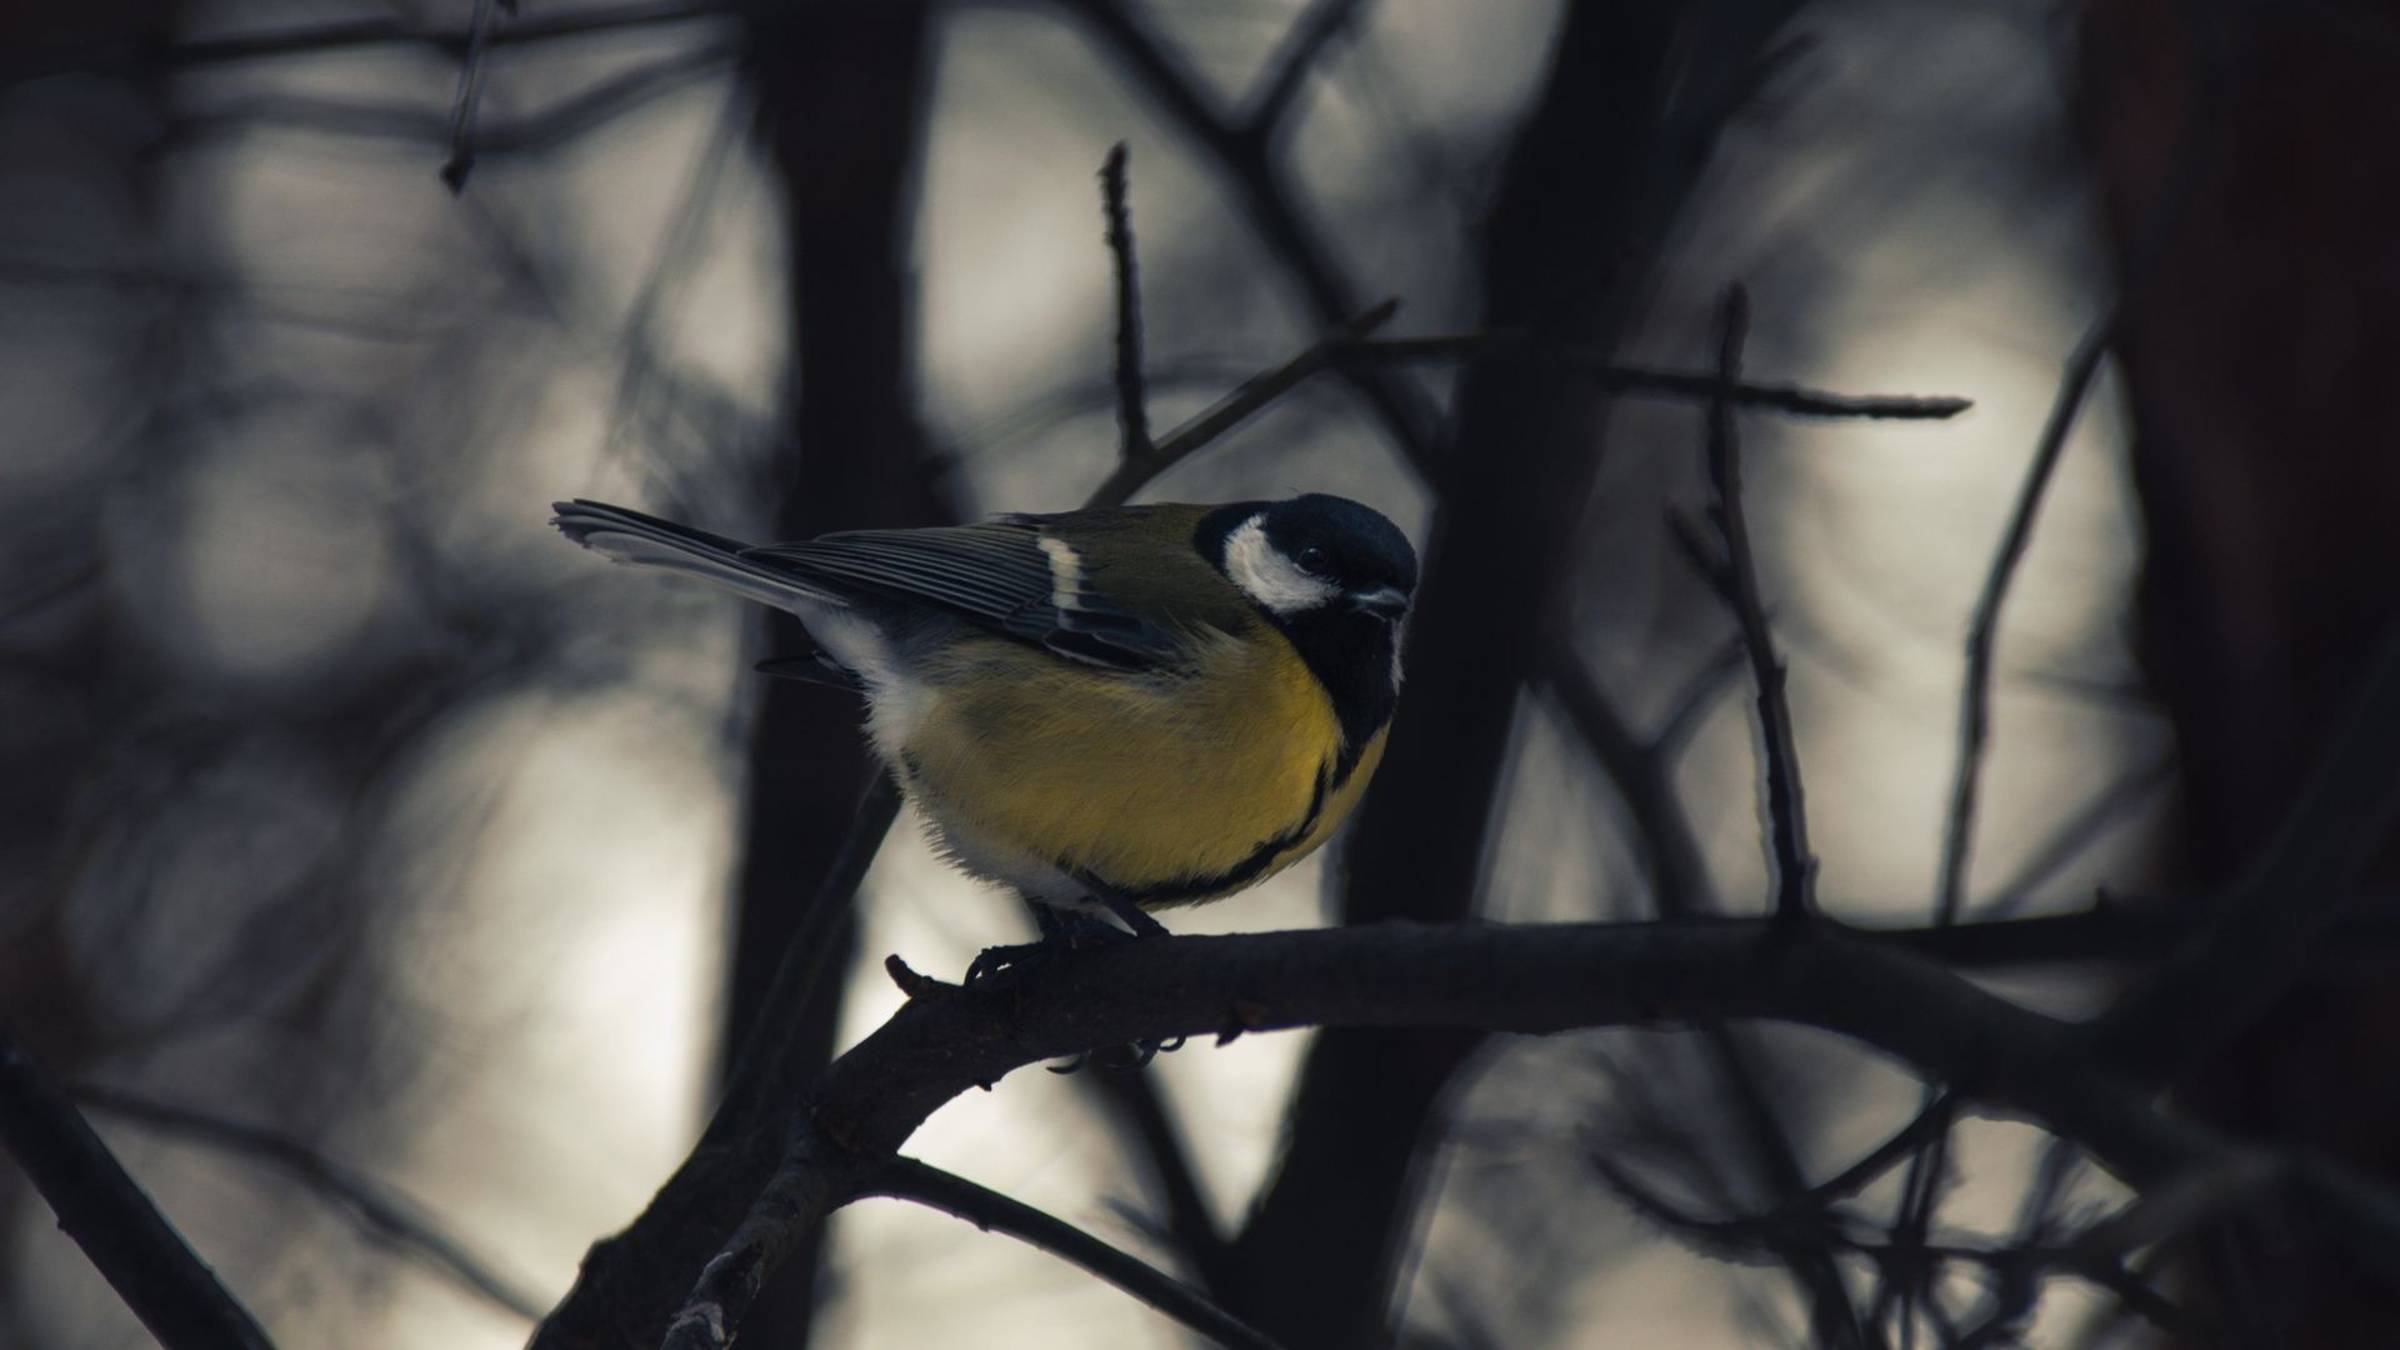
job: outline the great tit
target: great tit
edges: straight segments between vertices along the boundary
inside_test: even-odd
[[[554,524],[570,539],[616,560],[684,572],[796,615],[827,658],[865,693],[870,742],[929,823],[939,850],[967,873],[1017,889],[1054,937],[1072,912],[1111,912],[1137,934],[1164,931],[1145,911],[1221,898],[1270,876],[1318,848],[1352,810],[1378,765],[1401,682],[1399,632],[1417,580],[1417,558],[1405,535],[1376,510],[1337,496],[1311,494],[1274,502],[1163,504],[1003,517],[959,527],[839,532],[802,542],[755,546],[619,507],[581,500],[556,504]]]

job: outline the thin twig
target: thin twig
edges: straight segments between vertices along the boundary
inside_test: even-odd
[[[1695,401],[1727,400],[1744,408],[1808,417],[1884,420],[1948,420],[1973,408],[1972,400],[1953,396],[1835,394],[1788,383],[1768,384],[1740,381],[1729,383],[1713,374],[1660,370],[1621,364],[1603,349],[1538,342],[1529,335],[1503,332],[1438,335],[1356,341],[1336,349],[1334,363],[1345,368],[1490,361],[1510,361],[1572,369],[1611,393]]]
[[[1653,752],[1663,756],[1676,756],[1687,745],[1730,682],[1744,670],[1746,663],[1743,645],[1737,633],[1710,656],[1688,681],[1650,742]]]
[[[1636,826],[1635,837],[1650,868],[1658,914],[1668,918],[1689,917],[1715,909],[1712,887],[1697,838],[1673,784],[1671,754],[1639,742],[1615,705],[1563,640],[1550,644],[1552,691],[1615,784]],[[1755,1064],[1750,1042],[1734,1028],[1715,1022],[1701,1027],[1702,1039],[1729,1111],[1762,1183],[1781,1204],[1806,1192],[1799,1159]],[[1814,1211],[1795,1212],[1775,1250],[1810,1303],[1818,1338],[1839,1347],[1867,1344],[1871,1333],[1858,1317],[1839,1272],[1812,1231],[1823,1217]]]
[[[1959,726],[1959,754],[1948,811],[1935,910],[1937,922],[1954,922],[1964,901],[1970,863],[1982,761],[1989,734],[1990,687],[1999,618],[2013,578],[2029,543],[2039,507],[2078,414],[2114,340],[2116,320],[2113,311],[2085,335],[2070,358],[1974,610],[1969,630]]]
[[[1730,394],[1720,392],[1709,407],[1708,463],[1714,494],[1712,513],[1724,546],[1728,598],[1740,627],[1754,678],[1766,782],[1769,849],[1775,868],[1774,912],[1780,919],[1795,920],[1813,915],[1815,862],[1807,841],[1801,772],[1785,688],[1786,670],[1776,653],[1763,602],[1743,504],[1737,431]],[[1745,290],[1737,285],[1728,288],[1719,310],[1718,377],[1722,391],[1738,384],[1742,347],[1748,326],[1748,304]]]
[[[1218,1292],[1225,1279],[1226,1240],[1208,1207],[1183,1133],[1151,1074],[1108,1072],[1083,1075],[1086,1082],[1109,1104],[1123,1128],[1137,1141],[1152,1173],[1164,1211],[1162,1231],[1205,1289]]]
[[[2106,784],[1974,911],[1979,921],[2005,918],[2021,909],[2033,895],[2125,819],[2162,793],[2173,781],[2177,756],[2170,750],[2132,768]]]
[[[1121,140],[1109,151],[1099,175],[1102,182],[1106,243],[1114,262],[1116,330],[1114,372],[1122,458],[1127,461],[1146,460],[1152,453],[1144,383],[1143,342],[1137,262],[1128,201],[1127,146]]]
[[[545,1301],[502,1278],[425,1213],[296,1140],[270,1130],[105,1087],[84,1084],[73,1089],[74,1098],[87,1109],[162,1131],[194,1144],[252,1158],[279,1169],[350,1214],[375,1239],[411,1250],[476,1294],[528,1321],[540,1317]]]
[[[1060,0],[1059,8],[1072,15],[1126,67],[1129,84],[1156,104],[1162,115],[1222,170],[1270,253],[1307,298],[1320,326],[1335,330],[1359,313],[1364,304],[1341,272],[1334,250],[1306,219],[1278,161],[1265,143],[1244,133],[1227,114],[1206,82],[1144,24],[1133,7],[1111,0]],[[1433,461],[1441,417],[1423,389],[1371,368],[1345,371],[1402,456],[1421,469]]]
[[[1686,917],[1714,909],[1713,888],[1697,834],[1676,793],[1669,759],[1641,741],[1580,658],[1563,642],[1548,646],[1548,683],[1569,723],[1609,777],[1634,826],[1633,837],[1649,872],[1661,917]]]
[[[474,123],[482,92],[486,51],[498,8],[494,0],[475,0],[467,48],[463,59],[450,134],[450,153],[439,174],[454,195],[462,191],[474,163]]]
[[[679,91],[692,80],[728,65],[737,53],[733,42],[708,41],[602,80],[538,110],[499,124],[478,120],[473,135],[472,160],[546,151]],[[178,121],[173,134],[186,141],[226,129],[241,131],[269,125],[327,135],[382,139],[434,145],[454,145],[455,113],[445,117],[413,103],[360,101],[285,94],[267,94],[204,107]]]
[[[37,48],[0,58],[0,83],[78,69],[107,69],[134,62],[169,71],[256,60],[317,56],[381,46],[420,46],[453,60],[463,59],[474,40],[473,29],[430,27],[405,17],[382,17],[193,39],[146,51],[123,44]],[[515,46],[723,18],[734,12],[728,6],[682,0],[640,0],[636,3],[557,10],[536,15],[488,34],[488,47]]]
[[[101,1275],[166,1350],[272,1350],[266,1333],[209,1269],[114,1156],[69,1099],[54,1086],[6,1032],[0,1030],[0,1141]]]
[[[1264,143],[1286,126],[1289,113],[1328,45],[1356,20],[1361,0],[1316,0],[1291,24],[1255,94],[1238,121],[1242,134]]]
[[[1067,1260],[1199,1333],[1232,1350],[1277,1350],[1276,1343],[1218,1306],[1199,1291],[1114,1246],[1062,1220],[1005,1195],[913,1159],[894,1157],[879,1168],[863,1188],[863,1193],[913,1201],[967,1221],[984,1230],[1004,1233]]]
[[[1140,459],[1125,458],[1089,500],[1091,505],[1117,505],[1129,500],[1141,487],[1199,449],[1221,437],[1328,365],[1328,353],[1345,337],[1381,326],[1397,313],[1398,301],[1388,300],[1350,319],[1342,335],[1316,343],[1279,367],[1251,377],[1223,399],[1169,432]]]

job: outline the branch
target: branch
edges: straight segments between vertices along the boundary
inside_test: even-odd
[[[735,55],[732,43],[711,41],[612,76],[540,110],[496,126],[481,124],[474,134],[470,162],[487,156],[541,152],[595,129],[682,88],[689,80],[730,62]],[[332,135],[370,137],[418,143],[454,145],[455,114],[448,120],[416,105],[269,94],[218,105],[180,122],[175,131],[185,137],[211,132],[222,126],[279,126]]]
[[[1763,603],[1742,500],[1738,440],[1730,397],[1721,393],[1710,401],[1708,459],[1714,494],[1712,514],[1725,547],[1723,590],[1738,622],[1751,663],[1763,751],[1771,852],[1775,869],[1774,914],[1783,920],[1799,920],[1813,914],[1816,861],[1807,844],[1803,788],[1790,711],[1785,693],[1786,670],[1775,650]],[[1742,347],[1748,326],[1747,293],[1738,285],[1729,288],[1720,307],[1718,379],[1723,389],[1738,382]]]
[[[1959,754],[1948,812],[1935,911],[1937,922],[1955,922],[1964,901],[1978,799],[1981,764],[1989,733],[1990,686],[2000,612],[2028,544],[2040,504],[2073,425],[2114,339],[2116,319],[2113,311],[2083,337],[2068,364],[1974,611],[1969,631],[1959,725]]]
[[[1239,122],[1241,134],[1264,144],[1284,128],[1293,105],[1327,46],[1354,22],[1360,7],[1360,0],[1317,0],[1291,25],[1282,44],[1270,59],[1270,68]]]
[[[495,19],[497,0],[475,0],[467,48],[463,59],[449,136],[450,154],[439,175],[454,195],[462,191],[474,161],[473,136],[475,115],[480,103],[486,51]]]
[[[1138,1148],[1136,1158],[1150,1168],[1163,1210],[1163,1232],[1204,1288],[1216,1293],[1226,1280],[1227,1242],[1208,1207],[1181,1130],[1151,1075],[1142,1072],[1085,1074],[1086,1084],[1096,1091]]]
[[[1307,299],[1320,326],[1332,329],[1350,321],[1364,305],[1342,275],[1329,246],[1305,221],[1282,170],[1263,142],[1244,133],[1220,107],[1201,79],[1151,33],[1122,0],[1059,0],[1058,8],[1071,15],[1126,68],[1136,89],[1155,103],[1163,117],[1220,167],[1266,246]],[[1346,372],[1404,458],[1421,467],[1432,462],[1439,417],[1423,390],[1367,369]]]
[[[1695,401],[1724,398],[1738,406],[1799,416],[1880,420],[1947,420],[1972,408],[1972,400],[1953,396],[1879,395],[1841,395],[1787,383],[1727,382],[1718,375],[1659,370],[1619,364],[1603,349],[1540,342],[1525,334],[1500,332],[1426,336],[1353,342],[1335,352],[1336,364],[1348,369],[1436,363],[1506,361],[1573,370],[1608,392]]]
[[[2131,814],[2152,801],[2173,783],[2177,757],[2171,750],[2130,769],[2108,783],[2026,859],[1974,912],[1983,920],[1997,919],[2019,910],[2027,900]]]
[[[1067,1260],[1231,1350],[1278,1350],[1274,1342],[1221,1308],[1188,1285],[1060,1219],[970,1181],[912,1159],[895,1157],[879,1169],[863,1193],[913,1201],[975,1224],[980,1229],[1005,1233]]]
[[[0,1140],[96,1269],[166,1350],[272,1350],[267,1334],[185,1242],[67,1098],[52,1085],[11,1037],[0,1031]]]
[[[121,43],[31,49],[0,62],[0,84],[77,70],[143,69],[173,71],[245,61],[314,56],[380,46],[420,46],[451,60],[463,60],[473,44],[473,30],[432,27],[396,16],[195,39],[153,48]],[[488,35],[489,47],[516,46],[729,16],[730,7],[671,0],[666,3],[607,5],[544,14],[521,20]]]
[[[443,1232],[434,1219],[298,1141],[266,1129],[103,1087],[84,1085],[72,1091],[83,1107],[174,1135],[194,1144],[259,1160],[282,1171],[343,1209],[375,1238],[412,1250],[474,1293],[527,1320],[537,1319],[545,1308],[543,1301],[500,1277],[456,1239]]]
[[[1088,505],[1119,505],[1175,464],[1225,434],[1329,365],[1332,353],[1344,339],[1382,326],[1397,312],[1398,301],[1390,299],[1347,320],[1341,334],[1311,346],[1281,366],[1252,377],[1227,396],[1178,427],[1139,458],[1127,456],[1090,499]]]
[[[1116,336],[1114,373],[1123,460],[1145,460],[1152,453],[1144,388],[1141,317],[1137,264],[1128,203],[1127,146],[1121,140],[1111,149],[1100,172],[1106,224],[1105,239],[1115,265]]]
[[[1941,970],[1840,930],[1763,920],[1684,923],[1484,926],[1395,924],[1229,937],[1170,937],[1056,957],[1036,979],[1017,978],[960,990],[887,962],[912,998],[891,1020],[838,1059],[808,1093],[782,1167],[752,1176],[760,1198],[713,1260],[704,1230],[686,1229],[663,1259],[706,1269],[689,1307],[732,1308],[722,1297],[761,1281],[796,1232],[815,1226],[946,1101],[1024,1066],[1124,1042],[1310,1026],[1465,1028],[1538,1034],[1591,1026],[1646,1026],[1756,1017],[1812,1026],[1863,1041],[1995,1108],[2032,1117],[2086,1149],[2137,1189],[2235,1153],[2212,1129],[2157,1112],[2145,1093],[2119,1085],[2082,1052],[2077,1028],[2016,1006]],[[2400,1233],[2400,1200],[2328,1163],[2307,1174],[2313,1198],[2382,1241]],[[681,1324],[730,1340],[736,1325]]]
[[[1714,909],[1712,890],[1697,838],[1672,782],[1670,751],[1638,742],[1614,705],[1564,642],[1550,644],[1553,691],[1614,782],[1636,825],[1636,838],[1652,874],[1658,912],[1669,919],[1702,914]],[[1754,1064],[1751,1047],[1729,1027],[1711,1023],[1701,1029],[1706,1050],[1736,1124],[1764,1186],[1776,1197],[1780,1209],[1806,1192],[1800,1162]],[[1818,1338],[1837,1347],[1865,1345],[1869,1338],[1815,1229],[1823,1217],[1812,1208],[1801,1208],[1780,1230],[1774,1249],[1809,1298]]]

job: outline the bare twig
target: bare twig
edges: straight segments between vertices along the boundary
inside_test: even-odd
[[[1525,334],[1500,332],[1439,335],[1355,341],[1335,351],[1336,365],[1367,367],[1508,361],[1572,369],[1611,393],[1700,401],[1722,398],[1744,408],[1808,417],[1884,420],[1947,420],[1972,409],[1972,400],[1953,396],[1881,395],[1841,395],[1787,383],[1727,382],[1717,375],[1652,369],[1619,364],[1606,350],[1540,342]]]
[[[1695,833],[1673,785],[1670,753],[1640,743],[1608,697],[1563,641],[1551,644],[1551,686],[1571,721],[1616,785],[1635,826],[1635,836],[1651,871],[1658,914],[1670,918],[1689,917],[1714,910],[1713,891]],[[1806,1193],[1797,1155],[1763,1085],[1748,1044],[1734,1029],[1716,1023],[1702,1027],[1703,1041],[1730,1112],[1764,1184],[1781,1204]],[[1819,1338],[1840,1347],[1864,1344],[1870,1335],[1852,1308],[1840,1275],[1810,1231],[1822,1218],[1818,1213],[1794,1212],[1773,1247],[1809,1298]]]
[[[271,1350],[267,1334],[200,1259],[119,1162],[72,1104],[39,1070],[10,1036],[0,1031],[0,1139],[67,1232],[140,1321],[167,1350]]]
[[[474,40],[473,29],[430,27],[400,15],[195,39],[150,50],[126,44],[92,44],[60,47],[36,46],[0,57],[0,83],[81,69],[106,70],[136,65],[170,71],[257,60],[322,55],[374,47],[421,46],[452,60],[463,60]],[[639,0],[635,3],[558,10],[536,15],[487,34],[488,47],[527,45],[577,37],[722,18],[733,12],[726,6],[682,0]]]
[[[454,194],[461,192],[474,162],[474,123],[482,92],[486,51],[498,7],[497,0],[475,0],[467,47],[462,63],[450,134],[450,154],[439,173],[442,180]]]
[[[1086,1083],[1106,1101],[1122,1127],[1139,1145],[1139,1157],[1150,1169],[1164,1210],[1162,1230],[1204,1288],[1214,1291],[1224,1282],[1227,1243],[1207,1205],[1181,1129],[1150,1074],[1113,1072],[1085,1075]]]
[[[194,1144],[256,1159],[280,1170],[345,1210],[374,1238],[414,1252],[467,1289],[529,1321],[542,1315],[543,1301],[500,1276],[421,1210],[296,1140],[267,1129],[100,1086],[82,1085],[72,1090],[76,1100],[88,1109],[168,1133]]]
[[[863,1193],[913,1201],[965,1220],[985,1230],[1003,1232],[1075,1264],[1231,1350],[1276,1350],[1275,1343],[1184,1283],[1104,1241],[1049,1214],[960,1177],[912,1159],[895,1157],[874,1172]]]
[[[1689,680],[1652,739],[1653,751],[1661,755],[1676,756],[1686,746],[1729,683],[1743,671],[1746,664],[1743,644],[1737,634],[1716,651]]]
[[[2039,507],[2073,425],[2115,336],[2114,311],[2085,335],[2070,358],[1976,605],[1969,630],[1959,729],[1959,753],[1947,817],[1935,914],[1938,922],[1954,922],[1964,902],[1971,856],[1982,760],[1989,733],[1990,685],[2000,614],[2018,566],[2028,546]]]
[[[1307,298],[1320,326],[1333,330],[1349,322],[1365,305],[1341,272],[1330,245],[1307,223],[1279,164],[1265,143],[1242,132],[1196,72],[1146,27],[1133,8],[1115,0],[1060,0],[1060,5],[1127,68],[1130,83],[1222,171],[1268,249]],[[1370,368],[1346,372],[1402,456],[1420,467],[1432,461],[1438,423],[1437,412],[1423,390]]]
[[[2133,767],[2106,784],[1974,911],[1984,921],[2006,917],[2022,908],[2028,899],[2126,818],[2162,793],[2172,783],[2177,758],[2171,751]]]
[[[1311,346],[1281,366],[1252,377],[1221,400],[1173,430],[1141,458],[1125,458],[1089,501],[1093,505],[1122,504],[1143,486],[1182,459],[1213,442],[1327,366],[1329,351],[1342,339],[1338,337]],[[1348,320],[1343,336],[1368,331],[1385,323],[1397,312],[1398,301],[1388,300]]]
[[[602,80],[549,106],[497,125],[479,120],[473,132],[472,159],[546,151],[682,89],[693,79],[729,65],[736,50],[730,42],[708,41]],[[451,143],[457,121],[411,103],[371,102],[270,93],[209,106],[178,122],[175,134],[187,140],[223,128],[245,129],[263,125],[285,127],[317,133],[438,145]]]
[[[1106,226],[1105,240],[1114,262],[1116,329],[1114,375],[1123,460],[1144,461],[1152,454],[1144,385],[1143,350],[1138,271],[1128,198],[1126,143],[1118,142],[1109,152],[1100,173]]]
[[[1730,396],[1721,392],[1709,405],[1708,461],[1714,496],[1712,514],[1725,548],[1725,589],[1743,636],[1753,674],[1764,762],[1770,854],[1775,866],[1774,914],[1788,921],[1813,915],[1815,861],[1807,843],[1803,789],[1790,712],[1785,693],[1786,670],[1775,651],[1761,593],[1742,500],[1738,440]],[[1729,288],[1719,310],[1718,380],[1722,389],[1731,389],[1739,380],[1741,353],[1749,319],[1746,292],[1738,285]]]
[[[1361,5],[1360,0],[1316,0],[1292,23],[1238,124],[1243,134],[1260,142],[1268,141],[1285,127],[1290,111],[1328,45],[1356,20]]]
[[[1634,825],[1634,839],[1651,877],[1660,915],[1681,918],[1713,909],[1713,888],[1696,832],[1676,793],[1668,758],[1642,742],[1575,653],[1561,641],[1548,646],[1549,684],[1569,722],[1612,781]]]

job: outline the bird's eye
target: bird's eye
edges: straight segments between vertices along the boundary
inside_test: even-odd
[[[1313,575],[1324,575],[1328,565],[1327,551],[1320,546],[1310,545],[1300,550],[1295,560],[1300,569]]]

